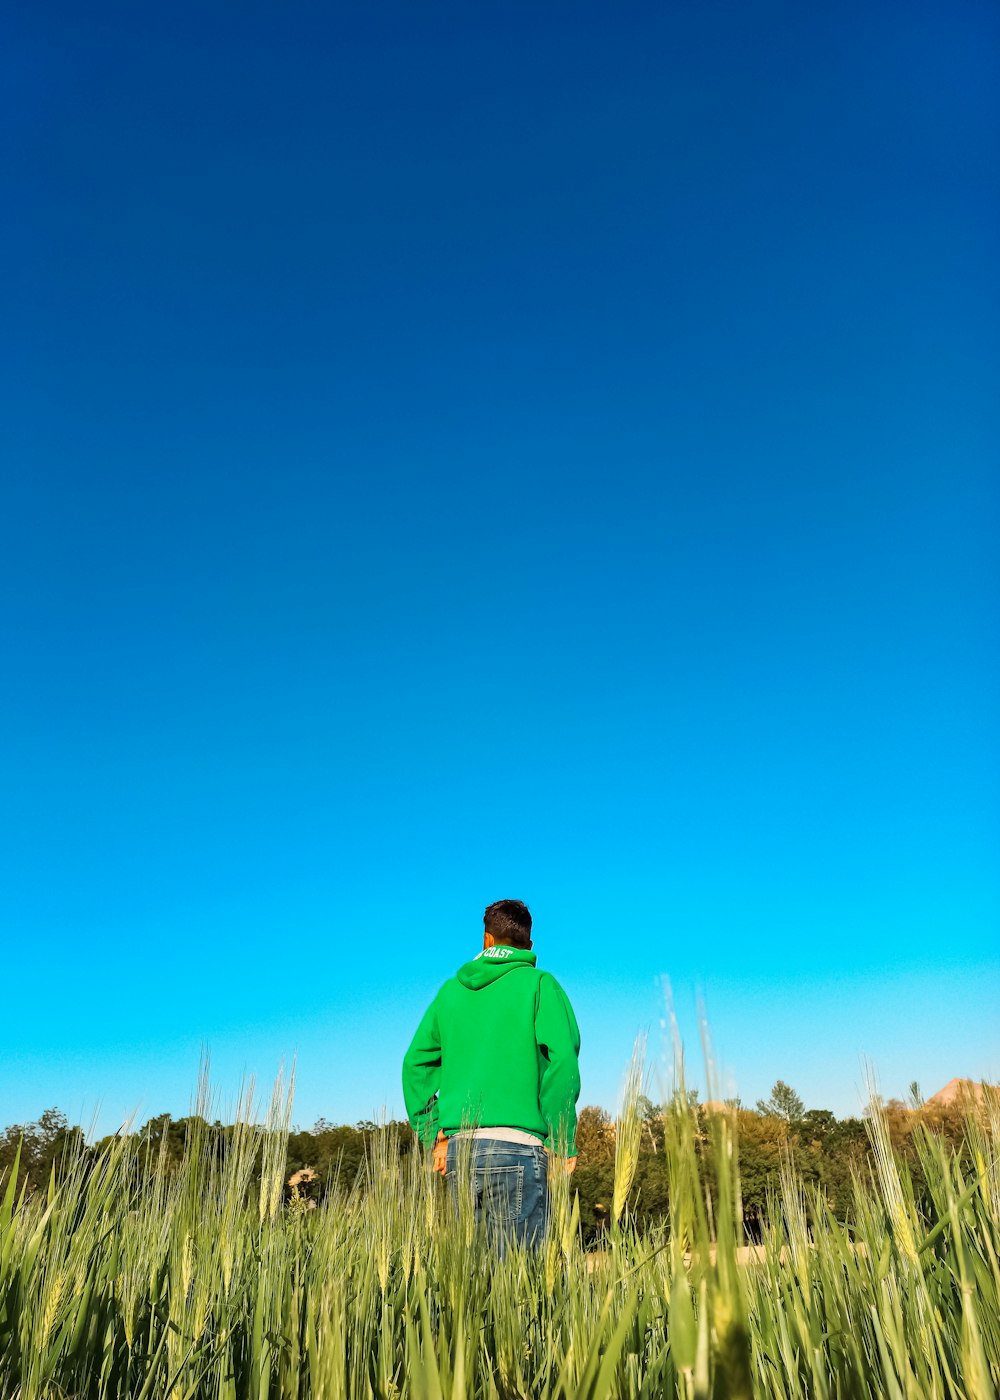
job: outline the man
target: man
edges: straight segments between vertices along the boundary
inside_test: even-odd
[[[531,940],[532,919],[527,906],[519,900],[499,900],[485,909],[483,951],[443,985],[423,1018],[403,1061],[403,1092],[409,1120],[427,1147],[434,1143],[433,1168],[446,1176],[457,1198],[456,1168],[462,1143],[469,1152],[476,1219],[483,1219],[502,1247],[507,1235],[529,1245],[539,1242],[548,1218],[548,1154],[564,1152],[567,1170],[575,1168],[576,1103],[580,1089],[578,1061],[580,1036],[571,1004],[554,976],[537,968]]]

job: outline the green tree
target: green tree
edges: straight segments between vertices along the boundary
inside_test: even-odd
[[[607,1111],[597,1106],[586,1106],[578,1113],[577,1132],[576,1136],[579,1168],[587,1167],[597,1163],[613,1162],[615,1146],[615,1134],[614,1125]]]
[[[773,1086],[769,1100],[757,1100],[757,1111],[763,1115],[777,1117],[790,1124],[798,1123],[804,1115],[804,1102],[788,1084],[779,1079]]]
[[[27,1185],[29,1191],[44,1191],[54,1170],[58,1176],[63,1165],[72,1153],[78,1152],[84,1146],[81,1128],[69,1126],[66,1115],[56,1108],[44,1110],[36,1122],[10,1126],[0,1134],[0,1174],[12,1165],[20,1147],[18,1182]]]

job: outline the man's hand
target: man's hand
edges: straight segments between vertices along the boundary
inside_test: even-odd
[[[445,1177],[447,1169],[447,1150],[448,1140],[443,1131],[439,1131],[432,1150],[432,1170]]]
[[[577,1158],[575,1155],[571,1157],[561,1157],[554,1153],[551,1148],[546,1147],[545,1150],[551,1162],[561,1162],[567,1175],[572,1174],[575,1170],[577,1163]]]

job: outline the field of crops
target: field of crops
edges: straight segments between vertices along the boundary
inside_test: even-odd
[[[738,1151],[728,1114],[711,1117],[710,1191],[697,1138],[706,1125],[678,1094],[667,1125],[671,1191],[669,1228],[641,1235],[630,1226],[626,1203],[638,1136],[629,1108],[618,1125],[614,1217],[598,1251],[582,1250],[566,1176],[555,1177],[552,1230],[541,1252],[495,1258],[466,1211],[455,1221],[438,1177],[375,1146],[362,1185],[345,1184],[315,1210],[288,1193],[283,1173],[287,1101],[276,1099],[262,1128],[243,1110],[224,1156],[194,1123],[180,1170],[149,1169],[134,1138],[122,1137],[94,1160],[70,1163],[47,1197],[19,1199],[11,1178],[0,1190],[0,1396],[28,1400],[59,1396],[95,1400],[262,1400],[522,1397],[913,1397],[995,1397],[1000,1383],[1000,1118],[995,1100],[971,1117],[961,1151],[928,1133],[919,1138],[921,1186],[894,1157],[879,1113],[870,1118],[877,1172],[856,1184],[853,1216],[845,1227],[788,1172],[757,1252],[740,1251]]]

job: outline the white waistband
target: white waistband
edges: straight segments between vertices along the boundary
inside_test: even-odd
[[[454,1139],[461,1140],[472,1138],[482,1140],[505,1141],[534,1146],[542,1146],[543,1142],[539,1136],[512,1127],[494,1126],[461,1131],[453,1135]]]

